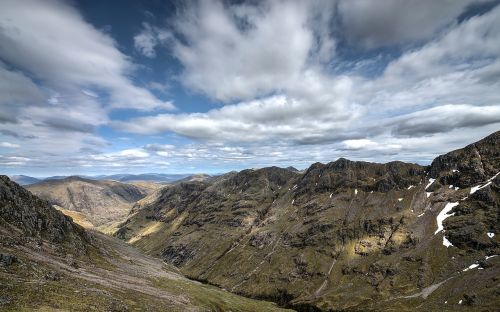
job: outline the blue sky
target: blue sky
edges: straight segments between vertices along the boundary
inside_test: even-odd
[[[215,173],[274,165],[304,168],[315,162],[330,162],[340,157],[379,162],[398,160],[427,164],[437,155],[466,145],[498,130],[500,125],[500,1],[441,0],[333,1],[123,1],[5,0],[0,2],[0,171],[5,174],[26,174],[31,176],[159,172],[166,173]]]

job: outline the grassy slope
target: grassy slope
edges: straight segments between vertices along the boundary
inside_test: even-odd
[[[96,234],[100,243],[108,250],[106,255],[96,253],[91,255],[92,261],[85,257],[71,260],[77,263],[77,268],[68,265],[67,259],[54,254],[49,248],[34,252],[29,248],[19,247],[0,247],[1,252],[17,255],[18,259],[12,266],[0,267],[0,298],[5,303],[0,306],[0,311],[208,311],[285,311],[268,302],[254,300],[238,296],[210,285],[206,285],[186,279],[159,260],[145,256],[121,242]],[[46,276],[54,275],[59,276],[58,281]]]

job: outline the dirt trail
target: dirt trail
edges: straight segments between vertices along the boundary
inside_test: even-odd
[[[422,297],[424,300],[443,284],[445,283],[454,277],[455,276],[452,276],[438,283],[433,284],[423,289],[419,292],[412,295],[402,296],[400,296],[388,299],[388,300],[403,299],[409,299],[413,298]]]

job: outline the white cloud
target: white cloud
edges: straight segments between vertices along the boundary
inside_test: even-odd
[[[184,66],[180,79],[187,86],[220,101],[227,102],[240,99],[249,99],[275,91],[289,88],[290,84],[294,84],[302,78],[302,73],[308,63],[314,60],[328,61],[333,55],[335,44],[328,27],[334,12],[334,2],[266,1],[257,6],[244,4],[236,5],[225,5],[217,1],[201,1],[190,7],[174,21],[174,32],[184,40],[173,39],[173,53]],[[149,52],[149,45],[145,45],[140,48],[145,49]],[[142,34],[148,34],[147,26]]]
[[[20,146],[20,145],[8,142],[0,142],[0,147],[11,148],[19,148]]]
[[[129,58],[119,51],[113,39],[84,21],[80,14],[72,7],[63,2],[54,0],[44,1],[21,1],[8,0],[0,2],[0,58],[28,73],[43,83],[46,87],[56,90],[63,95],[72,95],[77,92],[83,87],[95,87],[109,93],[111,108],[130,108],[143,110],[162,109],[173,109],[172,103],[162,101],[153,96],[148,90],[135,86],[127,76],[134,68]]]
[[[158,43],[156,36],[153,31],[150,25],[144,22],[143,26],[144,28],[142,32],[138,34],[134,37],[134,42],[135,48],[139,50],[143,54],[148,57],[152,58],[156,56],[155,48]]]
[[[86,95],[94,98],[98,98],[99,97],[98,94],[97,94],[94,92],[90,90],[86,89],[82,89],[81,92]]]
[[[146,152],[142,150],[138,149],[126,149],[116,154],[116,156],[126,157],[127,158],[145,158],[149,156],[150,155]]]
[[[303,150],[296,144],[329,144],[338,151],[348,151],[353,157],[373,159],[389,155],[398,155],[410,160],[420,157],[426,160],[437,154],[436,144],[430,142],[443,142],[447,135],[458,137],[455,148],[481,138],[494,130],[500,121],[498,107],[500,96],[498,89],[499,80],[493,78],[499,76],[500,7],[485,14],[469,19],[444,31],[422,46],[404,53],[390,64],[380,77],[372,79],[352,75],[335,76],[322,72],[310,58],[302,59],[300,70],[294,71],[299,79],[288,79],[283,85],[268,83],[269,88],[275,91],[275,95],[230,104],[202,113],[180,114],[163,114],[138,118],[113,124],[120,130],[143,134],[173,133],[206,142],[225,142],[231,144],[239,143],[255,151],[260,149],[253,143],[278,144],[285,155],[299,156],[288,149]],[[259,28],[243,33],[234,23],[231,15],[235,8],[211,4],[206,8],[197,8],[211,13],[215,22],[229,25],[206,45],[224,42],[227,37],[230,51],[236,52],[234,46],[243,45],[253,41],[245,37]],[[190,70],[201,78],[213,96],[217,97],[227,85],[220,81],[231,81],[239,75],[231,68],[213,75],[222,74],[217,78],[206,71],[204,66],[193,66]],[[196,62],[205,62],[204,56],[198,57],[197,43],[192,45],[183,46]],[[199,25],[186,22],[182,26],[201,37]],[[256,13],[245,7],[245,12],[256,18],[265,19],[267,14]],[[245,88],[253,98],[260,94],[255,87]],[[227,51],[213,47],[214,54],[221,53],[225,61]],[[306,32],[316,34],[310,24],[304,23]],[[463,2],[454,14],[459,14],[465,4]],[[250,63],[261,60],[252,56]],[[218,82],[213,89],[210,85],[211,81]],[[274,75],[273,68],[269,68],[269,75]],[[230,151],[220,151],[229,156]],[[249,75],[260,81],[260,77]],[[466,132],[456,135],[465,128]]]
[[[156,53],[155,49],[157,45],[161,44],[165,44],[173,39],[171,33],[168,31],[152,26],[148,23],[143,23],[143,30],[138,34],[134,38],[134,44],[135,48],[145,56],[151,58],[156,57]]]
[[[148,90],[135,86],[129,77],[134,70],[131,60],[118,50],[112,38],[89,25],[72,7],[56,1],[42,2],[20,2],[6,2],[9,10],[0,10],[0,16],[13,16],[0,20],[0,40],[8,44],[0,46],[0,140],[18,139],[21,146],[0,157],[0,164],[6,167],[28,165],[36,169],[62,163],[68,168],[93,168],[97,171],[128,169],[146,172],[161,168],[201,168],[214,171],[218,168],[244,168],[271,165],[296,165],[303,168],[316,161],[330,161],[340,157],[373,161],[397,160],[427,162],[440,153],[464,146],[498,129],[500,112],[500,7],[457,24],[456,18],[470,1],[420,2],[409,0],[405,2],[388,1],[383,4],[366,1],[343,1],[337,6],[335,1],[266,1],[248,4],[208,1],[193,2],[168,22],[169,28],[143,23],[143,30],[134,37],[135,49],[146,57],[161,59],[163,53],[172,53],[183,67],[178,78],[185,87],[214,99],[218,106],[198,112],[156,112],[152,110],[173,107],[173,103],[158,100]],[[384,66],[388,56],[380,55],[345,64],[338,46],[344,44],[343,38],[369,48],[396,44],[403,50],[377,77],[356,75],[364,68]],[[94,133],[97,127],[111,124],[120,131],[146,135],[120,139],[119,150]],[[151,112],[125,121],[110,121],[108,115],[111,109],[129,107]],[[154,82],[145,84],[151,90],[167,92],[168,84]],[[342,73],[337,64],[353,69]],[[137,142],[163,142],[146,144],[138,149]],[[37,142],[35,147],[21,141]]]
[[[31,164],[37,166],[43,162],[47,166],[64,163],[76,154],[105,147],[110,144],[96,133],[96,128],[107,124],[109,120],[108,115],[111,110],[124,108],[147,111],[162,109],[166,110],[174,108],[172,102],[159,100],[147,89],[136,86],[130,78],[136,68],[129,57],[120,52],[115,41],[109,35],[98,30],[84,20],[78,11],[66,2],[57,0],[37,1],[30,0],[22,1],[0,1],[0,72],[0,134],[13,137],[26,141],[14,152],[32,158]],[[8,160],[4,163],[20,162]]]
[[[355,140],[347,140],[343,141],[344,146],[345,144],[346,149],[351,149],[355,150],[365,148],[371,148],[376,147],[379,145],[378,144],[368,139],[359,139]]]
[[[355,120],[358,114],[352,111],[357,108],[348,101],[351,93],[352,81],[346,77],[335,79],[316,79],[312,74],[302,82],[304,92],[297,89],[294,93],[295,97],[283,95],[277,95],[257,100],[238,103],[211,110],[206,113],[176,114],[161,114],[154,116],[140,117],[124,122],[114,122],[115,128],[126,131],[143,134],[156,134],[171,131],[184,136],[197,139],[212,141],[250,142],[274,139],[305,142],[312,138],[321,137],[330,132],[340,131],[344,129]]]

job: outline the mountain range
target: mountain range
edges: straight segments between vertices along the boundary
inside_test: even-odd
[[[465,306],[470,310],[493,310],[499,306],[498,286],[499,266],[499,234],[500,131],[480,141],[438,157],[428,166],[398,162],[382,164],[339,159],[327,164],[315,163],[302,173],[275,167],[229,173],[208,181],[181,183],[164,187],[152,199],[139,202],[115,235],[151,255],[157,256],[178,267],[186,276],[218,286],[248,297],[272,300],[283,306],[303,311],[399,311],[411,309],[443,311]]]
[[[78,177],[90,180],[110,180],[122,182],[138,182],[145,181],[159,183],[172,183],[180,180],[203,176],[207,178],[211,176],[204,174],[170,174],[148,173],[142,174],[124,174],[102,175],[93,176],[81,175],[75,175]],[[37,178],[24,175],[12,175],[9,179],[21,185],[28,185],[38,183],[44,181],[65,179],[70,177],[74,177],[76,176],[52,176],[41,178]]]
[[[438,157],[428,166],[395,161],[384,164],[340,159],[326,164],[316,163],[303,171],[273,167],[232,172],[214,177],[200,176],[161,186],[90,180],[78,177],[43,182],[28,187],[32,194],[3,176],[0,185],[0,252],[3,265],[0,269],[0,307],[12,311],[36,309],[138,311],[183,310],[216,311],[270,311],[284,309],[300,311],[494,311],[499,307],[500,245],[500,131],[481,140]],[[74,224],[72,213],[94,225],[114,223],[107,231],[112,237]]]

